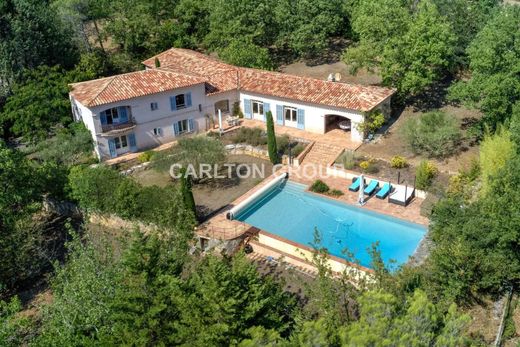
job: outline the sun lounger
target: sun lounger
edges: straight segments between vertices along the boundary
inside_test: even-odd
[[[369,185],[365,188],[364,193],[364,194],[369,196],[373,194],[378,186],[379,186],[379,182],[376,180],[372,179]]]
[[[389,202],[403,206],[407,206],[411,200],[415,197],[415,190],[413,187],[403,186],[396,186],[394,191],[390,194],[389,198]]]
[[[378,192],[376,195],[377,198],[381,199],[385,199],[388,195],[390,192],[392,188],[391,184],[388,182],[383,185],[383,186]]]
[[[359,190],[361,182],[360,177],[355,177],[353,180],[353,182],[348,189],[351,191],[355,192]]]

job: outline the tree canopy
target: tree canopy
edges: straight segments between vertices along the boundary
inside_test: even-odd
[[[72,68],[79,59],[79,55],[72,42],[72,34],[51,8],[49,0],[3,0],[0,4],[0,12],[3,16],[0,20],[0,59],[0,87],[4,87],[0,92],[0,96],[8,95],[10,91],[10,85],[18,79],[21,72],[25,69],[33,69],[41,65],[60,65],[66,68]]]
[[[451,99],[460,100],[472,106],[478,107],[485,114],[485,122],[493,129],[500,123],[508,120],[512,113],[513,105],[520,100],[520,78],[518,72],[520,68],[520,32],[517,27],[520,20],[520,8],[516,6],[504,6],[497,10],[471,43],[468,49],[469,65],[471,72],[471,78],[467,81],[462,81],[454,85],[451,89]]]
[[[433,1],[429,0],[419,2],[415,8],[410,8],[408,2],[399,0],[387,0],[383,1],[362,1],[354,13],[353,29],[359,36],[359,41],[356,46],[347,49],[344,56],[347,63],[353,64],[354,71],[360,67],[379,68],[383,79],[383,83],[389,86],[396,87],[403,96],[415,95],[424,91],[434,83],[440,80],[453,65],[453,58],[456,39],[452,27],[446,18],[441,14]]]

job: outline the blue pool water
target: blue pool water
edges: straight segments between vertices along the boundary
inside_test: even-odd
[[[314,229],[318,229],[322,236],[322,246],[326,247],[331,255],[346,259],[342,252],[345,248],[354,253],[354,257],[365,267],[370,267],[371,259],[367,251],[375,241],[379,241],[379,250],[384,261],[388,266],[391,260],[395,261],[395,265],[404,264],[413,253],[426,232],[426,228],[420,225],[404,221],[354,206],[349,205],[330,199],[305,192],[306,186],[292,182],[287,181],[266,194],[237,215],[236,219],[281,237],[306,246],[310,246],[314,240]]]

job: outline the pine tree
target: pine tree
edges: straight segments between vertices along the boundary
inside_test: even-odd
[[[274,127],[274,123],[273,118],[271,111],[268,111],[266,115],[267,136],[268,140],[268,151],[270,160],[273,164],[277,164],[280,163],[280,159],[278,155],[277,149],[276,138]]]
[[[156,56],[155,61],[155,67],[158,68],[161,66],[160,61]]]

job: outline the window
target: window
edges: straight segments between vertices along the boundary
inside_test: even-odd
[[[194,132],[196,129],[196,125],[194,121],[194,119],[184,119],[173,124],[174,135],[177,136],[185,133]]]
[[[284,114],[285,112],[285,120],[291,122],[296,122],[297,120],[297,109],[295,108],[289,107],[285,107]]]
[[[150,105],[152,111],[157,110],[158,108],[158,103],[156,102],[152,102]]]
[[[219,108],[223,114],[228,114],[229,112],[229,100],[222,100],[215,103],[215,114],[219,114],[218,113]]]
[[[189,124],[187,119],[178,122],[179,129],[179,133],[189,132]]]
[[[180,94],[175,96],[175,101],[177,109],[181,108],[185,108],[186,107],[185,98],[185,94]]]
[[[119,119],[118,109],[116,108],[112,108],[105,111],[105,112],[107,123],[108,124],[118,123]]]
[[[162,134],[162,129],[160,128],[154,128],[153,131],[154,135],[157,136],[161,136]]]
[[[124,134],[123,136],[114,138],[115,144],[116,149],[126,148],[128,146],[127,142],[127,138]]]
[[[257,101],[252,101],[253,110],[253,114],[264,114],[264,110],[263,109],[264,107],[263,102]]]

